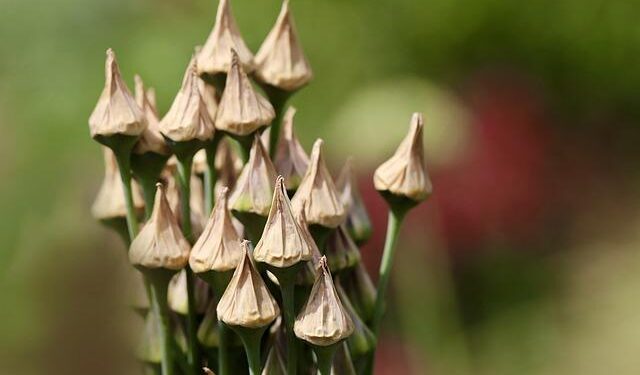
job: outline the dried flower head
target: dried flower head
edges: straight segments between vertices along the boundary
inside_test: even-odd
[[[273,184],[277,176],[273,165],[260,140],[259,136],[255,135],[249,158],[237,180],[236,185],[229,199],[231,211],[244,212],[251,213],[266,217],[269,213],[273,192]]]
[[[278,176],[275,184],[275,188],[272,202],[269,214],[262,236],[255,249],[253,256],[256,261],[266,263],[274,267],[281,268],[285,268],[290,267],[300,262],[311,259],[312,251],[305,235],[299,227],[291,209],[290,201],[287,195],[283,176]]]
[[[169,284],[167,297],[169,306],[172,311],[183,315],[187,315],[189,310],[187,288],[187,279],[186,270],[183,269],[175,275],[174,275]],[[204,314],[209,303],[210,299],[210,287],[206,282],[198,278],[194,278],[195,310],[197,314]]]
[[[246,72],[251,72],[253,69],[253,54],[246,45],[240,33],[234,17],[233,16],[229,0],[221,0],[218,7],[215,24],[212,31],[199,53],[197,58],[198,74],[214,76],[213,75],[227,73],[231,65],[232,58],[231,49],[237,50],[238,58]]]
[[[412,117],[409,132],[401,143],[393,156],[377,168],[374,174],[374,185],[377,190],[395,197],[406,198],[414,202],[419,202],[424,200],[431,194],[432,186],[424,166],[423,143],[423,118],[421,113],[414,113]]]
[[[344,308],[336,290],[327,264],[326,258],[322,257],[319,262],[318,275],[310,293],[308,300],[297,317],[294,326],[294,331],[297,337],[317,346],[328,346],[336,343],[348,337],[353,333],[354,327],[353,322]]]
[[[202,273],[212,271],[222,272],[235,269],[242,259],[243,255],[241,245],[241,239],[236,230],[233,224],[231,214],[227,207],[227,198],[228,188],[223,188],[218,195],[217,200],[202,234],[194,245],[191,252],[189,262],[191,269],[196,273]]]
[[[225,323],[232,326],[239,326],[249,328],[257,328],[266,326],[275,320],[280,315],[280,310],[277,303],[273,297],[259,274],[254,267],[250,258],[248,246],[249,241],[243,241],[242,244],[244,254],[243,259],[236,269],[230,282],[220,300],[217,307],[217,314],[219,319]]]
[[[262,82],[286,91],[294,91],[305,85],[312,79],[313,75],[311,68],[304,54],[298,38],[296,28],[289,7],[289,1],[285,0],[275,24],[267,36],[255,57],[256,68],[255,75]]]
[[[162,136],[159,129],[159,120],[155,103],[155,94],[148,90],[145,90],[144,83],[139,75],[135,75],[135,98],[136,102],[143,112],[147,123],[147,126],[141,135],[134,147],[133,152],[137,154],[142,154],[151,152],[162,155],[170,155],[171,153]]]
[[[345,222],[345,226],[352,237],[357,244],[363,244],[371,237],[372,231],[372,225],[364,203],[360,194],[355,174],[352,166],[353,160],[350,156],[347,160],[336,181],[336,186],[340,193],[341,201],[345,207],[347,214]]]
[[[218,108],[215,121],[215,125],[217,129],[239,136],[249,135],[258,129],[271,123],[275,116],[274,109],[269,101],[257,92],[254,88],[246,74],[241,67],[239,57],[235,51],[231,51],[232,55],[231,65],[227,76],[226,83]]]
[[[130,261],[134,266],[147,269],[158,269],[179,270],[185,267],[188,262],[190,246],[180,230],[178,223],[172,213],[166,197],[164,187],[158,183],[153,212],[149,220],[132,242],[130,247],[129,256]]]
[[[205,141],[212,140],[214,133],[214,127],[205,104],[200,93],[198,86],[199,79],[196,72],[195,58],[192,58],[185,73],[181,87],[176,96],[168,112],[159,123],[159,127],[162,134],[166,137],[175,142],[183,142],[195,140]]]
[[[92,137],[120,135],[137,136],[141,134],[147,126],[144,115],[122,78],[116,59],[115,54],[112,49],[108,49],[105,66],[105,86],[95,107],[89,119],[90,132]]]
[[[105,173],[103,181],[96,198],[91,209],[92,215],[99,220],[108,220],[126,217],[126,204],[124,198],[123,187],[114,153],[108,147],[103,147],[104,160],[105,166]],[[132,180],[133,203],[137,214],[141,214],[144,209],[144,202],[142,198],[138,184]]]
[[[288,191],[295,191],[298,187],[302,179],[308,168],[309,162],[309,157],[304,150],[294,132],[293,127],[293,121],[296,111],[295,107],[289,107],[284,116],[282,124],[282,134],[279,140],[275,156],[274,164],[277,172],[285,178],[285,184]]]
[[[318,139],[314,144],[311,156],[311,162],[308,169],[301,182],[295,195],[292,200],[292,206],[296,212],[304,209],[307,220],[309,224],[315,224],[330,228],[334,228],[343,222],[346,213],[343,205],[339,199],[339,196],[331,176],[325,164],[324,157],[322,151],[323,140]]]
[[[360,253],[356,245],[343,225],[341,225],[327,237],[326,244],[326,257],[332,273],[335,274],[345,269],[352,267],[360,261]]]
[[[261,375],[286,375],[287,373],[283,360],[278,350],[275,346],[272,346],[268,353],[266,361],[264,365]]]

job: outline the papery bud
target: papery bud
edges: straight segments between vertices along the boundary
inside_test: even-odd
[[[190,181],[191,194],[190,195],[190,210],[192,231],[194,238],[199,237],[203,231],[206,218],[204,212],[204,189],[202,181],[197,177],[192,175]],[[176,168],[168,165],[168,168],[163,171],[162,177],[166,184],[166,194],[171,210],[179,224],[182,224],[181,193],[178,184],[174,175],[170,170]]]
[[[130,262],[135,266],[144,270],[162,269],[176,271],[185,267],[188,262],[190,246],[181,231],[177,221],[172,213],[162,185],[158,183],[153,212],[150,218],[131,244],[129,252]]]
[[[284,116],[282,124],[282,134],[279,140],[275,156],[274,164],[277,172],[285,178],[286,187],[289,192],[295,192],[299,185],[308,168],[309,162],[309,158],[295,135],[293,128],[293,121],[296,111],[295,107],[289,107]]]
[[[393,156],[377,168],[374,174],[374,184],[376,189],[381,192],[386,199],[398,199],[412,205],[414,205],[424,200],[431,194],[432,186],[424,166],[423,143],[423,119],[421,113],[414,113],[412,118],[409,132],[401,143]]]
[[[270,293],[267,287],[259,274],[254,267],[250,258],[248,246],[249,241],[243,241],[242,245],[244,253],[244,257],[236,269],[230,282],[220,300],[217,307],[217,314],[219,319],[225,323],[232,326],[239,326],[249,328],[256,328],[263,327],[273,322],[280,313],[280,310],[277,303]]]
[[[353,358],[360,358],[376,348],[376,339],[373,333],[361,319],[355,310],[345,292],[340,284],[336,282],[336,289],[345,309],[354,323],[354,332],[347,340],[350,353]]]
[[[340,276],[340,281],[352,304],[358,315],[362,317],[365,321],[369,322],[373,315],[376,297],[376,289],[367,271],[362,262],[358,262],[352,269]]]
[[[334,356],[331,375],[358,375],[354,367],[352,359],[346,342],[345,342],[340,345],[336,351]]]
[[[229,271],[235,269],[242,259],[243,255],[241,244],[241,239],[236,230],[233,224],[231,214],[227,207],[227,195],[228,189],[224,188],[219,194],[216,201],[208,222],[202,234],[194,245],[191,252],[189,262],[191,269],[196,273],[203,273],[211,271],[222,272]]]
[[[242,161],[229,143],[228,138],[222,138],[219,143],[216,151],[215,168],[218,174],[218,177],[216,183],[216,194],[224,187],[228,187],[231,191],[234,189],[236,182],[243,167]]]
[[[358,245],[364,244],[371,236],[372,232],[372,225],[365,205],[360,194],[355,174],[352,167],[353,160],[350,156],[346,162],[336,181],[336,187],[340,193],[341,200],[347,212],[345,225],[349,233]]]
[[[331,176],[326,166],[322,152],[323,141],[319,138],[314,144],[311,156],[311,162],[308,169],[301,182],[295,195],[292,200],[292,206],[294,211],[298,212],[304,207],[306,217],[309,224],[314,224],[330,228],[334,228],[343,222],[346,213],[344,207],[337,196],[339,196]]]
[[[285,0],[275,24],[267,36],[255,57],[256,69],[255,74],[258,80],[271,86],[287,91],[294,91],[305,85],[312,79],[313,75],[311,68],[304,54],[298,39],[296,28],[289,7],[289,1]]]
[[[159,129],[159,120],[155,103],[155,94],[145,90],[144,83],[139,75],[135,75],[135,98],[138,105],[143,111],[147,124],[138,141],[134,147],[133,152],[137,154],[142,154],[151,152],[162,155],[170,155],[171,152],[166,144],[162,135]]]
[[[207,168],[207,158],[205,149],[199,149],[195,154],[193,158],[192,171],[192,173],[199,175],[203,175],[205,172]]]
[[[105,67],[105,86],[97,103],[89,119],[90,132],[93,138],[99,137],[108,137],[116,135],[137,136],[141,134],[147,126],[143,112],[137,104],[128,88],[122,78],[116,59],[115,54],[112,49],[108,49]]]
[[[198,71],[200,75],[211,76],[227,73],[231,65],[232,58],[231,49],[235,50],[242,65],[246,72],[251,72],[253,69],[253,54],[246,45],[239,31],[228,0],[221,0],[218,6],[215,24],[211,33],[199,53],[197,59]]]
[[[286,366],[285,368],[281,355],[275,347],[271,347],[267,356],[267,358],[263,369],[261,375],[287,375]]]
[[[329,235],[326,241],[326,252],[325,252],[330,269],[333,274],[335,274],[345,269],[350,268],[359,263],[361,258],[359,250],[343,225],[341,225]]]
[[[159,123],[159,127],[162,134],[167,138],[174,142],[186,142],[195,140],[202,141],[208,141],[212,139],[214,134],[214,128],[213,124],[199,90],[198,85],[199,78],[196,73],[195,59],[192,58],[183,78],[182,85],[175,98],[168,112]]]
[[[291,209],[290,202],[284,184],[284,179],[281,175],[277,177],[272,203],[269,214],[262,236],[255,249],[253,255],[255,260],[279,268],[288,268],[300,262],[311,259],[311,249],[304,234],[299,227]]]
[[[229,199],[229,205],[232,211],[244,213],[251,213],[266,217],[269,213],[274,189],[273,184],[277,177],[275,169],[258,136],[255,135],[248,162],[245,165],[236,183],[236,185]]]
[[[214,86],[207,83],[201,79],[198,82],[198,86],[201,96],[211,120],[215,120],[217,112],[218,106],[218,94]]]
[[[353,322],[349,316],[341,302],[333,282],[325,257],[322,257],[319,262],[318,275],[310,293],[309,298],[296,319],[294,326],[294,331],[297,337],[314,345],[321,346],[328,346],[336,343],[348,337],[352,334],[354,329]]]
[[[171,310],[182,315],[187,315],[189,311],[187,289],[187,278],[186,271],[182,270],[173,277],[170,282],[168,288],[168,303]],[[210,299],[210,289],[208,284],[199,278],[194,278],[194,286],[195,310],[197,314],[204,314]]]
[[[226,84],[218,108],[215,121],[216,130],[217,129],[239,136],[249,135],[258,129],[271,123],[275,116],[274,109],[269,101],[257,92],[255,90],[246,74],[240,65],[239,58],[235,51],[231,51],[232,55],[231,65],[227,75]]]
[[[109,221],[117,219],[126,219],[126,205],[124,197],[123,187],[114,153],[108,147],[103,147],[103,151],[105,167],[105,175],[101,186],[91,209],[92,215],[97,219],[103,221]],[[144,202],[142,198],[138,184],[132,180],[132,188],[134,207],[136,214],[141,215],[144,209]]]

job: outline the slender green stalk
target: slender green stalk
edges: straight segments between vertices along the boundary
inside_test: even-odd
[[[231,327],[240,337],[245,349],[249,366],[249,371],[250,375],[261,375],[261,339],[267,327],[254,328],[250,328],[235,326]]]
[[[167,291],[168,283],[156,281],[151,284],[152,307],[158,315],[160,326],[160,334],[162,342],[162,356],[161,363],[162,375],[174,375],[173,347],[172,349],[173,341],[170,322],[169,309],[167,301]]]
[[[135,238],[138,232],[138,223],[134,207],[131,182],[132,178],[130,167],[130,156],[128,152],[114,152],[116,157],[122,182],[125,197],[127,225],[130,240],[131,239]]]
[[[145,220],[148,220],[151,216],[153,211],[153,207],[155,199],[156,187],[155,185],[157,181],[152,180],[148,179],[140,179],[140,184],[142,188],[142,191],[145,204]]]
[[[313,346],[313,350],[316,355],[317,359],[318,369],[318,374],[323,375],[331,375],[332,368],[334,355],[338,347],[342,343],[337,343],[327,346]]]
[[[269,100],[274,108],[275,116],[271,124],[269,139],[269,153],[271,158],[274,159],[280,134],[281,125],[287,102],[292,93],[269,85],[263,86],[269,98]]]
[[[294,301],[295,287],[294,283],[281,284],[284,315],[286,328],[287,348],[287,374],[296,374],[297,368],[297,356],[298,352],[297,345],[297,339],[293,331],[295,320],[295,308]]]
[[[219,143],[219,137],[216,136],[212,144],[205,148],[207,167],[205,171],[204,181],[205,199],[205,214],[207,218],[212,210],[215,203],[215,186],[217,178],[217,172],[215,168],[215,162],[217,147]]]
[[[232,332],[230,330],[225,324],[219,321],[218,324],[220,329],[219,334],[219,345],[218,349],[219,353],[218,358],[218,375],[232,375],[231,367],[231,353],[229,343]]]
[[[187,359],[192,371],[192,375],[200,374],[200,368],[201,362],[198,347],[196,314],[195,309],[194,275],[191,269],[187,266],[186,270],[188,311],[187,318],[187,328],[188,344]],[[181,205],[182,228],[183,234],[188,241],[193,243],[191,223],[190,196],[190,184],[193,155],[195,153],[190,153],[178,159],[178,183],[181,193],[180,201]]]

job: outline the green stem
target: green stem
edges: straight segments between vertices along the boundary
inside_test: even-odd
[[[194,276],[191,269],[187,266],[186,270],[187,284],[187,299],[188,303],[187,326],[188,345],[187,358],[192,371],[192,375],[199,374],[201,365],[199,355],[197,333],[197,325],[195,307],[196,306],[194,288]],[[189,153],[178,159],[178,183],[181,193],[180,201],[182,222],[182,229],[184,237],[191,243],[193,243],[191,223],[190,196],[190,181],[193,157],[194,153]]]
[[[114,151],[118,165],[125,197],[127,225],[129,236],[130,239],[134,239],[138,232],[138,223],[134,206],[131,182],[132,178],[130,167],[130,157],[129,153],[121,152],[116,152]]]
[[[139,182],[142,188],[142,191],[145,204],[145,220],[147,220],[151,217],[153,210],[154,200],[155,202],[156,184],[157,180],[152,180],[144,178],[141,178]]]
[[[231,327],[240,337],[245,349],[249,366],[249,371],[250,375],[260,375],[261,371],[261,363],[260,350],[262,337],[267,327],[254,328],[250,328],[235,326],[236,327]]]
[[[170,322],[169,309],[167,301],[167,291],[168,283],[156,281],[151,283],[152,307],[158,313],[160,328],[160,334],[162,342],[162,361],[161,363],[162,375],[174,375],[173,350],[173,340]]]
[[[297,339],[293,330],[295,319],[295,306],[294,302],[295,286],[293,282],[284,284],[279,280],[281,283],[282,296],[285,322],[286,327],[287,349],[287,374],[296,374],[297,368],[297,356],[298,352],[297,347]]]
[[[232,333],[228,327],[220,321],[218,323],[220,331],[219,332],[219,342],[218,369],[218,375],[231,375],[231,363],[229,341]]]
[[[281,131],[280,131],[285,108],[288,96],[276,99],[272,99],[272,103],[275,111],[275,116],[270,128],[269,141],[269,153],[272,160],[274,160],[277,149],[278,142]]]
[[[331,375],[331,370],[332,368],[334,355],[338,347],[342,343],[338,343],[327,346],[313,346],[314,353],[316,354],[317,360],[318,370],[318,374],[323,375]]]
[[[218,141],[211,147],[206,148],[206,154],[207,168],[205,171],[205,182],[204,180],[205,188],[205,214],[208,219],[215,203],[215,187],[217,176],[217,172],[215,168],[215,161],[217,146]]]

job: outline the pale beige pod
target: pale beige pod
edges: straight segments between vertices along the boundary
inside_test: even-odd
[[[295,107],[289,107],[285,113],[282,123],[282,133],[278,143],[275,155],[274,162],[277,172],[285,178],[285,184],[288,191],[295,191],[298,187],[309,166],[309,157],[303,148],[294,132],[293,125],[293,121],[296,111]]]
[[[290,11],[289,1],[285,0],[275,24],[265,39],[255,57],[256,70],[255,75],[259,81],[286,91],[294,91],[305,85],[314,77],[309,63],[303,52],[297,33],[294,21]]]
[[[158,269],[179,270],[185,267],[188,262],[189,257],[190,245],[184,237],[176,219],[173,215],[169,206],[162,184],[157,184],[157,189],[153,211],[151,217],[131,243],[129,254],[129,260],[135,266],[150,269]]]
[[[224,187],[218,195],[209,219],[202,234],[193,246],[190,256],[189,263],[192,270],[196,273],[202,273],[212,271],[222,272],[232,270],[236,268],[242,259],[243,253],[241,246],[241,239],[236,230],[232,221],[232,216],[227,207],[227,198],[228,188]]]
[[[279,268],[288,268],[302,261],[310,260],[312,256],[312,251],[305,235],[299,226],[293,214],[282,176],[278,176],[276,183],[272,202],[268,218],[261,237],[254,251],[253,256],[255,260]]]
[[[428,175],[425,170],[423,148],[423,130],[424,124],[422,114],[418,113],[414,113],[412,117],[409,132],[403,140],[392,157],[377,168],[373,176],[375,189],[382,192],[387,192],[395,196],[405,197],[417,202],[424,200],[432,193],[432,185]]]
[[[347,212],[347,216],[344,224],[356,243],[360,245],[366,242],[372,236],[372,225],[365,205],[359,191],[355,174],[353,171],[353,158],[349,157],[345,163],[336,181],[336,186],[340,194],[340,198]]]
[[[90,132],[92,137],[120,135],[137,136],[141,134],[147,126],[144,115],[122,78],[116,59],[115,54],[112,49],[108,49],[106,53],[105,72],[105,86],[89,119]]]
[[[194,140],[207,141],[213,138],[215,130],[207,109],[200,92],[198,85],[199,77],[197,76],[195,58],[192,58],[185,73],[180,90],[178,92],[169,110],[160,122],[159,125],[160,132],[166,137],[175,142],[185,142]]]
[[[333,282],[325,257],[322,257],[319,262],[318,275],[310,293],[308,300],[297,317],[294,326],[294,331],[297,337],[314,345],[321,346],[329,346],[344,340],[352,334],[354,329],[354,325],[352,321],[341,302]]]
[[[218,319],[231,326],[239,326],[249,328],[257,328],[266,326],[275,320],[280,315],[280,310],[277,303],[273,297],[259,274],[254,267],[250,258],[248,246],[249,241],[243,241],[242,244],[244,254],[243,259],[235,271],[230,282],[220,300],[217,307],[217,313]]]
[[[217,129],[230,133],[237,136],[245,136],[250,134],[262,127],[270,124],[275,116],[275,112],[270,102],[255,90],[247,75],[241,66],[239,58],[235,51],[231,51],[232,56],[231,63],[227,76],[225,88],[223,92],[218,107],[215,120],[215,125]]]
[[[162,136],[159,129],[159,119],[155,102],[155,96],[154,92],[151,88],[146,91],[142,79],[139,75],[135,75],[135,98],[136,102],[143,112],[147,123],[147,126],[141,135],[134,147],[133,152],[137,154],[142,154],[151,152],[162,155],[170,155],[171,153]]]
[[[244,41],[239,31],[237,24],[233,15],[229,0],[221,0],[218,6],[215,24],[209,36],[199,52],[197,62],[199,75],[213,75],[227,73],[231,65],[232,56],[230,51],[233,49],[237,52],[239,59],[245,71],[250,72],[253,70],[253,55]]]
[[[304,209],[308,223],[330,228],[334,228],[341,224],[345,219],[346,213],[345,209],[340,199],[332,178],[325,164],[324,158],[322,150],[323,141],[319,138],[314,144],[311,156],[311,161],[308,169],[301,182],[295,195],[292,200],[292,208],[297,212]]]

